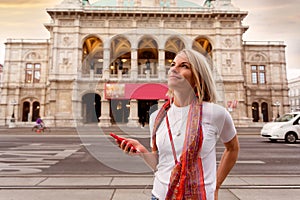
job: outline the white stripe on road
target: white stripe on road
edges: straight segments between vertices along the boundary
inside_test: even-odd
[[[266,163],[260,160],[247,160],[239,161],[239,160],[235,163],[242,164],[264,164]]]
[[[239,161],[239,160],[235,163],[240,164],[264,164],[266,163],[260,160],[247,160]],[[216,162],[219,163],[219,162],[220,161]]]

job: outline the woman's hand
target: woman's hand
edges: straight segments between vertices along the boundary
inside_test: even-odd
[[[138,140],[126,138],[120,143],[119,142],[119,147],[126,153],[130,155],[132,155],[144,153],[148,153],[148,151]],[[117,140],[116,141],[117,143]]]
[[[157,161],[158,163],[158,157],[157,152],[149,152],[146,147],[142,145],[139,141],[134,139],[124,138],[125,139],[121,142],[118,140],[117,139],[115,140],[118,145],[119,143],[119,146],[125,153],[134,156],[132,155],[137,155],[141,157],[150,168],[154,171],[156,171]],[[133,150],[136,149],[136,151]]]
[[[219,190],[218,187],[215,191],[214,196],[214,200],[218,200],[218,194]]]

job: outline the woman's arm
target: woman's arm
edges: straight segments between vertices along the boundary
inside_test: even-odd
[[[219,199],[218,198],[218,191],[221,185],[231,170],[235,164],[237,160],[239,151],[239,144],[237,136],[234,136],[234,138],[228,142],[224,143],[225,147],[225,149],[218,167],[217,174],[216,189],[215,196],[215,200]]]
[[[129,153],[129,155],[139,155],[150,168],[154,171],[156,171],[156,167],[158,162],[158,155],[156,151],[149,152],[146,147],[145,147],[137,140],[131,139],[127,139],[126,137],[125,141],[124,139],[120,145],[120,147],[125,153]],[[133,149],[129,147],[134,146],[137,151],[135,152],[134,153]]]

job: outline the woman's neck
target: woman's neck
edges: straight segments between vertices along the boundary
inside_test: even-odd
[[[178,107],[182,107],[190,105],[193,100],[195,97],[195,96],[194,92],[191,92],[187,94],[188,93],[178,93],[174,92],[174,104]]]

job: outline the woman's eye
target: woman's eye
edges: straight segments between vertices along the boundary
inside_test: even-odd
[[[185,64],[181,65],[182,69],[183,68],[189,69],[189,66]]]

